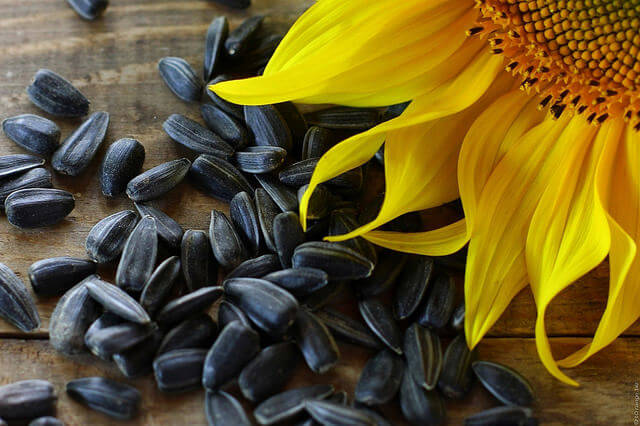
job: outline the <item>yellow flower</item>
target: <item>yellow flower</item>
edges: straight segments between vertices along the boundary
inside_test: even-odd
[[[640,136],[636,130],[640,107],[640,4],[630,0],[482,0],[320,0],[298,19],[273,56],[262,77],[219,83],[211,88],[223,98],[242,104],[263,104],[291,100],[304,103],[333,103],[355,106],[381,106],[412,101],[401,116],[339,143],[320,160],[304,202],[316,185],[368,161],[384,142],[386,195],[378,218],[350,234],[329,239],[340,240],[360,235],[383,247],[428,255],[446,255],[469,243],[465,283],[466,320],[465,331],[469,347],[474,347],[496,321],[514,296],[529,283],[537,305],[536,340],[540,358],[551,374],[568,383],[577,384],[557,368],[575,366],[611,342],[640,316],[640,258],[635,255],[640,233]],[[611,271],[608,304],[591,344],[556,363],[545,332],[544,311],[557,294],[608,257]],[[434,231],[408,234],[375,230],[381,225],[405,213],[434,207],[461,197],[466,219]],[[302,203],[300,217],[304,220],[307,203]]]

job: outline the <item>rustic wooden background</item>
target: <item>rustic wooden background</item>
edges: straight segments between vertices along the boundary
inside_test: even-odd
[[[42,113],[28,102],[24,89],[38,68],[48,67],[68,78],[92,101],[91,110],[107,110],[112,117],[105,145],[127,135],[140,140],[147,150],[145,169],[179,156],[192,156],[179,148],[162,132],[161,123],[171,113],[182,113],[194,118],[199,117],[197,107],[177,100],[162,83],[155,66],[159,58],[170,55],[184,57],[200,71],[202,63],[203,41],[207,26],[215,15],[226,14],[234,27],[248,14],[259,13],[269,14],[269,25],[285,27],[313,2],[306,0],[254,0],[254,6],[246,12],[237,12],[203,0],[113,0],[104,17],[94,22],[83,21],[61,0],[0,0],[0,120],[21,113]],[[535,314],[531,293],[523,291],[479,347],[480,357],[509,364],[530,379],[538,396],[535,411],[543,424],[631,424],[634,419],[634,384],[640,381],[640,324],[636,324],[610,347],[570,373],[583,386],[578,389],[568,387],[550,377],[539,362],[532,336]],[[55,353],[47,342],[47,324],[56,300],[40,299],[38,305],[43,325],[36,333],[22,334],[0,319],[0,384],[31,378],[50,379],[59,391],[58,416],[70,425],[109,424],[112,420],[72,402],[64,393],[64,383],[71,379],[89,375],[102,375],[123,381],[117,370],[94,359],[71,360]],[[84,256],[84,239],[91,226],[106,215],[132,206],[126,199],[108,200],[101,195],[96,177],[99,160],[95,160],[87,172],[77,178],[55,176],[55,185],[74,192],[78,205],[66,221],[50,229],[25,232],[14,228],[0,217],[0,259],[27,282],[27,266],[39,259],[61,255]],[[559,296],[548,312],[548,330],[558,356],[566,355],[586,343],[596,327],[607,297],[607,267],[603,265]],[[165,395],[156,390],[152,378],[129,381],[143,392],[144,400],[141,414],[136,420],[122,424],[205,424],[201,391],[180,395]],[[223,207],[184,184],[160,202],[160,206],[186,228],[207,229],[209,210]],[[352,392],[360,370],[369,355],[365,350],[341,343],[342,361],[332,372],[318,380],[302,367],[292,382],[292,386],[323,379]],[[449,424],[459,424],[466,415],[497,403],[476,385],[471,396],[463,402],[449,403]],[[0,154],[18,153],[23,151],[0,134]],[[80,121],[57,120],[65,137]],[[397,424],[403,424],[396,410],[388,412]],[[107,268],[100,272],[109,277]]]

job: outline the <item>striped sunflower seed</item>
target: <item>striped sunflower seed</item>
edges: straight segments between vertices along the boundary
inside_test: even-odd
[[[437,334],[415,323],[405,330],[403,347],[408,369],[416,383],[428,391],[435,389],[442,368],[443,358],[440,340]]]
[[[261,28],[264,16],[258,15],[249,18],[245,20],[229,34],[225,41],[225,49],[230,56],[238,55],[244,51],[249,47],[252,40],[257,31]],[[230,1],[233,3],[237,3],[237,1],[243,1],[242,5],[247,0],[223,0],[226,1]]]
[[[301,243],[295,250],[292,259],[293,268],[308,267],[324,270],[329,276],[329,280],[343,280],[364,278],[369,276],[373,270],[374,265],[369,259],[354,251],[338,244],[325,242],[312,242]]]
[[[243,311],[239,308],[227,300],[223,300],[218,309],[218,325],[219,329],[223,329],[225,326],[233,321],[238,321],[248,327],[251,327],[251,322]]]
[[[303,140],[308,128],[305,118],[294,103],[290,102],[282,102],[282,103],[273,104],[286,122],[291,132],[293,141],[298,143]],[[276,41],[279,43],[282,37],[278,35],[273,35],[269,37],[266,37],[272,41],[267,40],[267,45]]]
[[[305,114],[305,118],[308,124],[330,129],[362,131],[370,129],[379,123],[379,113],[376,109],[356,108],[338,106],[312,112]]]
[[[128,321],[139,324],[148,324],[151,320],[149,316],[142,306],[134,299],[120,288],[114,285],[98,279],[92,279],[84,283],[91,297],[104,307],[104,309]]]
[[[105,11],[108,6],[109,2],[108,0],[67,0],[67,2],[74,10],[79,16],[87,20],[94,20],[101,16]]]
[[[152,216],[145,216],[138,223],[130,234],[125,244],[116,272],[116,284],[124,290],[136,293],[140,292],[149,278],[155,265],[158,248],[158,241],[156,221]]]
[[[218,96],[215,92],[211,91],[209,87],[217,83],[230,80],[232,78],[226,75],[219,75],[208,83],[207,88],[207,94],[212,102],[221,109],[234,118],[240,122],[244,122],[244,107],[240,105],[229,102]]]
[[[347,281],[330,281],[329,284],[319,289],[304,299],[303,303],[305,307],[313,312],[325,306],[345,293],[347,288]]]
[[[209,80],[219,73],[221,67],[220,63],[222,59],[224,51],[224,43],[229,33],[229,26],[227,18],[224,16],[218,16],[212,20],[207,30],[205,41],[204,64],[204,68],[203,75],[205,80]]]
[[[43,166],[45,162],[44,158],[28,154],[13,154],[11,155],[0,156],[0,178],[5,178],[17,174],[22,173],[30,169]]]
[[[248,73],[255,72],[266,66],[278,46],[283,38],[281,34],[273,33],[266,33],[259,36],[244,53],[229,58],[227,66],[225,67],[227,72],[234,73]]]
[[[282,342],[266,347],[252,360],[243,368],[241,373],[238,378],[238,384],[244,397],[253,402],[259,402],[279,392],[287,383],[292,376],[296,368],[299,357],[298,350],[294,344],[290,342]]]
[[[146,283],[140,296],[140,303],[144,309],[149,315],[154,316],[159,309],[163,306],[170,294],[181,272],[181,260],[176,256],[172,256],[163,261],[153,272]]]
[[[136,226],[137,222],[137,217],[136,213],[130,210],[124,210],[111,215],[101,220],[93,226],[86,238],[85,247],[89,257],[98,263],[107,263],[117,258],[122,251],[130,234]]]
[[[260,340],[259,336],[255,331],[238,321],[234,321],[226,325],[208,352],[204,365],[203,372],[203,379],[202,383],[205,388],[209,390],[216,390],[239,374],[244,366],[253,359],[260,349]]]
[[[355,286],[360,296],[364,298],[374,297],[393,287],[404,268],[409,257],[405,254],[392,251],[384,251],[380,257],[380,261],[375,267],[371,275],[367,278],[357,281]]]
[[[148,338],[122,352],[114,354],[112,358],[115,364],[125,377],[130,378],[135,378],[147,375],[153,372],[152,364],[157,350],[162,339],[162,330],[156,329]]]
[[[295,296],[298,297],[306,296],[320,289],[328,284],[328,275],[322,270],[310,268],[291,268],[278,271],[275,271],[263,276],[262,279],[269,281],[285,289]]]
[[[201,99],[203,87],[203,82],[188,62],[181,58],[175,57],[164,57],[159,61],[158,66],[159,73],[169,89],[180,99],[187,102],[195,102]]]
[[[248,253],[240,237],[230,221],[225,214],[214,209],[211,214],[211,219],[209,231],[209,237],[211,244],[213,253],[217,261],[223,268],[230,269],[234,268],[248,258]]]
[[[259,327],[271,335],[282,336],[294,322],[299,307],[297,301],[291,294],[268,281],[252,278],[234,278],[225,280],[224,287],[226,296],[235,304]]]
[[[293,145],[291,131],[282,115],[274,105],[263,105],[259,106],[244,106],[244,119],[248,127],[251,131],[254,137],[255,144],[259,146],[278,146],[290,152]]]
[[[442,369],[438,381],[438,388],[446,397],[454,399],[460,399],[467,394],[473,381],[473,373],[471,369],[471,365],[476,355],[474,351],[469,351],[464,335],[462,334],[455,337],[446,349],[444,356]]]
[[[220,390],[216,392],[207,391],[205,398],[205,413],[209,426],[223,426],[227,425],[242,426],[251,426],[252,422],[247,415],[239,401],[229,394]],[[229,0],[225,0],[227,3]]]
[[[14,192],[22,189],[37,188],[53,188],[51,174],[46,168],[36,168],[28,171],[26,173],[4,179],[0,183],[0,207],[4,210],[4,202],[9,195]]]
[[[180,323],[171,329],[164,337],[157,351],[158,355],[178,349],[190,349],[199,348],[206,349],[210,348],[216,339],[217,333],[217,325],[208,314],[200,313]]]
[[[54,153],[51,160],[52,165],[55,170],[60,173],[72,176],[77,176],[82,173],[86,169],[104,140],[109,123],[109,113],[100,111],[94,113],[86,120],[63,141],[61,145]]]
[[[223,292],[222,287],[216,286],[207,286],[192,292],[173,300],[163,307],[158,313],[156,320],[164,325],[169,325],[178,323],[184,320],[193,314],[201,312],[209,308],[214,302],[220,298]]]
[[[217,157],[208,155],[200,155],[194,161],[189,172],[190,179],[194,184],[208,195],[215,198],[228,203],[239,192],[252,192],[253,190],[250,184],[240,171],[234,167],[231,163]]]
[[[127,185],[126,193],[131,200],[138,202],[142,202],[154,199],[163,195],[175,187],[186,175],[192,163],[184,157],[161,164],[138,175],[131,180]]]
[[[110,312],[105,312],[93,322],[91,324],[84,335],[84,340],[85,346],[87,346],[94,355],[106,361],[110,361],[113,353],[106,352],[102,352],[102,346],[93,344],[95,343],[94,335],[99,332],[107,328],[122,324],[125,320]]]
[[[39,297],[48,297],[61,295],[86,277],[95,273],[97,269],[96,263],[90,260],[65,256],[39,260],[29,266],[28,273],[32,288]]]
[[[275,252],[276,250],[273,233],[273,222],[276,216],[279,212],[278,207],[274,202],[269,194],[262,188],[255,189],[255,202],[259,223],[263,238],[268,249]]]
[[[331,147],[337,143],[337,137],[333,131],[322,127],[312,126],[305,133],[302,145],[302,160],[306,160],[314,158],[319,158],[327,152]]]
[[[4,119],[2,125],[3,130],[7,137],[23,148],[42,156],[49,156],[56,150],[59,144],[61,134],[60,129],[54,122],[45,118],[32,114],[24,114]]]
[[[307,220],[315,220],[324,218],[329,212],[329,207],[331,196],[331,194],[327,188],[323,185],[317,185],[315,188],[308,202],[307,209]],[[309,184],[299,187],[297,194],[299,204],[301,204],[302,199],[309,186]],[[354,240],[361,240],[360,236]],[[353,239],[348,241],[354,241]]]
[[[81,117],[87,114],[89,109],[89,102],[86,97],[67,80],[50,70],[46,69],[40,69],[36,73],[32,82],[26,89],[29,99],[38,107],[51,115],[65,117]]]
[[[402,380],[405,368],[404,362],[402,358],[396,354],[388,350],[384,349],[370,359],[364,367],[359,378],[355,391],[355,400],[366,405],[378,405],[387,403],[393,399],[398,391]]]
[[[0,316],[21,330],[26,332],[34,330],[40,326],[40,318],[34,301],[23,282],[9,267],[0,262]]]
[[[122,352],[132,347],[148,338],[153,332],[153,328],[148,326],[128,322],[101,329],[94,332],[85,337],[85,344],[93,354],[108,361],[116,353]]]
[[[381,349],[383,344],[373,335],[366,325],[331,308],[324,308],[315,312],[315,314],[333,333],[338,338],[357,345],[372,349]]]
[[[300,388],[292,389],[275,395],[264,401],[255,408],[254,416],[260,425],[270,425],[284,421],[292,418],[305,409],[305,401],[313,399],[323,399],[329,397],[334,391],[333,385],[319,384]]]
[[[329,235],[343,235],[353,231],[359,227],[355,215],[350,214],[348,210],[345,209],[332,211],[330,218]],[[340,243],[340,244],[357,252],[369,259],[375,264],[377,261],[377,253],[373,244],[361,237],[356,237]]]
[[[434,390],[430,391],[426,391],[416,383],[411,374],[408,368],[405,371],[400,389],[400,407],[404,417],[413,425],[417,426],[426,425],[437,425],[442,424],[446,416],[446,411],[444,403],[438,392]]]
[[[66,392],[71,398],[84,405],[94,410],[102,413],[114,418],[125,420],[134,418],[138,413],[141,400],[141,393],[135,388],[126,384],[100,377],[86,377],[73,380],[66,384]]]
[[[318,158],[312,158],[300,161],[292,164],[284,168],[280,171],[278,176],[280,181],[286,185],[298,187],[309,183],[319,160]],[[325,182],[329,186],[344,189],[360,189],[363,183],[363,175],[362,168],[358,167],[348,171]]]
[[[309,368],[316,373],[321,374],[325,373],[335,366],[339,359],[340,355],[338,347],[331,333],[325,325],[312,313],[304,309],[299,309],[297,315],[296,320],[293,328],[295,339],[300,349]]]
[[[181,243],[181,262],[183,277],[188,291],[193,291],[209,284],[215,280],[217,273],[211,246],[206,232],[198,230],[187,230],[184,234]]]
[[[520,425],[539,424],[533,419],[531,410],[529,408],[514,406],[502,406],[498,407],[494,407],[469,416],[464,419],[464,426],[482,426],[505,425]]]
[[[307,224],[307,228],[305,232],[306,239],[309,241],[318,241],[323,239],[328,233],[329,225],[329,221],[327,217],[316,220],[308,220]],[[308,210],[308,214],[313,206],[309,205]],[[326,207],[328,212],[328,206],[326,206]]]
[[[435,278],[432,283],[426,299],[422,307],[418,309],[419,315],[418,322],[424,326],[433,328],[437,330],[444,328],[448,324],[455,307],[456,293],[455,283],[452,277],[446,274],[438,274]]]
[[[284,162],[288,152],[283,148],[275,146],[251,146],[235,153],[235,160],[240,170],[246,173],[259,174],[268,173],[277,170]]]
[[[283,268],[290,268],[292,265],[292,257],[295,249],[305,241],[305,235],[301,225],[300,220],[297,214],[293,212],[285,212],[277,215],[274,220],[273,225],[274,242],[276,247],[276,251],[278,255]]]
[[[172,218],[162,211],[149,204],[139,203],[133,203],[141,217],[150,216],[155,219],[157,228],[158,236],[173,249],[180,247],[184,231],[180,225]]]
[[[157,357],[153,363],[153,367],[155,379],[158,389],[164,392],[184,392],[201,388],[203,366],[207,353],[205,349],[180,349],[165,353]]]
[[[81,353],[85,350],[84,339],[85,334],[93,322],[98,318],[101,309],[98,303],[91,298],[85,284],[88,280],[99,277],[95,276],[90,276],[66,292],[58,302],[50,318],[49,325],[49,340],[52,346],[59,352],[66,355],[72,355]]]
[[[239,121],[214,104],[205,103],[200,107],[201,115],[207,126],[207,127],[235,149],[239,149],[247,145],[249,138],[248,132],[243,123]]]
[[[323,425],[332,426],[346,425],[353,426],[375,426],[376,422],[367,412],[335,402],[309,399],[305,403],[305,408],[312,418]]]
[[[52,416],[42,416],[44,417],[39,417],[31,421],[28,425],[29,426],[64,426],[64,423],[60,420]]]
[[[26,420],[53,414],[55,411],[55,406],[57,399],[54,386],[50,382],[43,380],[24,380],[0,386],[0,417],[9,421],[18,420]]]
[[[433,273],[433,259],[425,256],[416,256],[411,258],[398,279],[398,284],[395,288],[393,302],[393,311],[395,318],[399,320],[406,319],[414,313],[420,304],[426,292]]]
[[[135,139],[125,138],[118,140],[110,145],[103,159],[99,173],[102,193],[106,196],[111,197],[115,197],[123,193],[126,189],[128,182],[140,173],[145,159],[145,149],[143,145]]]
[[[462,331],[464,327],[465,315],[465,305],[463,301],[454,311],[451,317],[450,325],[452,329],[458,332]]]
[[[234,149],[217,134],[208,129],[196,122],[180,114],[172,114],[167,118],[163,124],[163,130],[176,142],[197,153],[203,154],[207,154],[223,158],[227,158],[233,155]]]
[[[253,253],[257,253],[260,249],[261,237],[261,232],[255,204],[248,193],[243,191],[236,194],[231,201],[229,207],[231,221],[234,224],[244,243]]]
[[[19,190],[12,193],[6,198],[4,204],[7,220],[13,225],[19,228],[31,228],[51,226],[63,220],[75,207],[75,200],[72,194],[64,190],[47,188],[29,188]]]
[[[476,361],[472,363],[472,368],[476,376],[485,388],[500,401],[504,404],[509,405],[525,406],[528,407],[534,403],[533,390],[528,381],[520,374],[507,366],[497,363],[486,361]]]
[[[402,336],[398,327],[388,307],[376,299],[371,298],[359,301],[358,306],[361,315],[369,327],[378,338],[388,347],[399,355],[403,355],[402,344]]]
[[[386,109],[382,118],[382,121],[387,121],[391,119],[399,117],[406,109],[410,103],[409,101],[401,103],[395,104],[390,106]]]

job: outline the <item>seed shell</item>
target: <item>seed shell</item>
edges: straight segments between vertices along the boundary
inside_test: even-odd
[[[263,276],[262,278],[275,284],[285,289],[297,297],[306,296],[320,289],[328,284],[328,275],[322,270],[310,268],[291,268],[278,271],[275,271]]]
[[[94,337],[95,334],[107,328],[122,324],[125,320],[110,312],[106,311],[95,320],[91,324],[84,335],[84,343],[94,355],[106,361],[110,361],[113,354],[102,350],[104,346],[96,344],[97,341]]]
[[[316,185],[307,205],[307,220],[316,220],[324,218],[329,212],[329,207],[332,195],[324,185]],[[304,194],[308,190],[309,184],[301,186],[298,190],[297,195],[299,204],[301,204]],[[364,240],[360,237],[355,238],[344,243],[359,240]],[[327,229],[327,234],[331,230]],[[375,248],[372,252],[375,253]]]
[[[30,265],[28,273],[32,288],[39,297],[48,297],[61,295],[86,277],[95,273],[97,268],[96,262],[89,260],[65,256],[39,260]]]
[[[78,176],[87,168],[104,140],[110,119],[108,113],[100,111],[94,113],[86,120],[63,141],[61,145],[54,153],[51,160],[52,165],[55,170],[60,173],[72,176]]]
[[[191,163],[187,158],[180,158],[159,165],[140,174],[132,179],[127,185],[126,193],[131,200],[138,202],[142,202],[154,199],[163,195],[175,187],[186,175],[189,170]]]
[[[327,152],[331,147],[337,143],[337,137],[333,131],[322,127],[312,126],[305,133],[302,145],[302,160],[305,160],[313,158],[319,158]]]
[[[532,387],[524,377],[514,370],[502,364],[486,361],[475,361],[472,365],[472,369],[479,380],[488,391],[504,404],[509,405],[525,406],[528,407],[532,405],[534,400]]]
[[[299,357],[298,350],[294,344],[290,342],[282,342],[266,347],[251,361],[243,368],[241,373],[238,378],[238,384],[244,397],[253,402],[259,402],[279,392],[287,383],[292,376],[296,368]]]
[[[363,131],[371,128],[378,124],[379,120],[379,112],[375,109],[344,107],[339,106],[312,112],[305,114],[305,119],[309,124],[329,129]]]
[[[7,220],[13,225],[19,228],[33,228],[51,226],[63,220],[75,207],[75,200],[72,194],[64,190],[47,188],[29,188],[19,190],[12,193],[6,198],[4,204]]]
[[[113,355],[112,358],[115,364],[125,377],[130,378],[135,378],[147,375],[153,372],[152,363],[159,345],[162,339],[162,332],[157,328],[149,337],[139,343],[124,351]]]
[[[300,349],[309,368],[314,372],[319,374],[323,374],[330,370],[338,362],[340,355],[338,347],[331,333],[325,325],[312,313],[304,309],[300,309],[297,314],[296,321],[293,328],[296,341]]]
[[[93,226],[86,238],[85,247],[89,257],[98,263],[107,263],[117,258],[123,250],[129,236],[137,224],[137,214],[131,210],[125,210],[113,214],[101,220]]]
[[[87,20],[94,20],[101,16],[105,11],[108,6],[109,2],[108,0],[67,0],[67,2],[74,10],[79,16]]]
[[[361,374],[355,390],[355,399],[359,402],[368,405],[377,405],[384,404],[392,400],[398,391],[402,380],[405,367],[403,359],[395,353],[385,349],[381,351],[369,360],[364,367]]]
[[[210,307],[223,293],[222,287],[215,286],[208,286],[199,289],[173,300],[163,307],[158,313],[156,318],[159,323],[166,324],[174,324],[182,321],[192,315],[203,311]]]
[[[404,352],[407,363],[407,368],[416,383],[428,391],[432,390],[436,387],[442,367],[443,359],[441,344],[440,340],[437,334],[415,323],[405,330],[404,339]]]
[[[358,302],[359,310],[363,318],[369,327],[377,337],[391,349],[399,355],[403,354],[402,345],[402,336],[398,327],[389,309],[377,299],[365,299]]]
[[[73,399],[95,410],[117,419],[125,420],[134,418],[137,415],[141,401],[141,396],[139,391],[135,388],[126,384],[100,377],[86,377],[73,380],[66,384],[66,392]]]
[[[203,70],[204,79],[208,81],[218,73],[221,67],[220,60],[221,62],[224,47],[224,43],[229,33],[229,26],[227,18],[224,16],[218,16],[211,21],[207,31],[205,41],[204,64],[204,72]]]
[[[115,197],[125,192],[128,182],[140,173],[145,159],[145,149],[143,145],[135,139],[124,138],[118,140],[110,145],[103,159],[99,173],[102,193],[106,196],[111,197]]]
[[[444,356],[442,369],[438,381],[438,387],[445,397],[455,399],[461,399],[466,395],[470,388],[474,377],[471,365],[475,358],[475,351],[469,351],[464,335],[462,334],[456,337],[449,345],[446,350]]]
[[[157,386],[163,392],[184,392],[197,389],[201,387],[203,367],[207,351],[203,349],[179,349],[161,355],[154,360],[153,365],[154,374]]]
[[[235,153],[235,160],[240,170],[246,173],[259,174],[268,173],[277,170],[284,162],[287,155],[287,151],[281,147],[273,146],[251,146]]]
[[[532,418],[531,410],[527,408],[515,406],[501,406],[497,407],[494,407],[469,416],[464,419],[464,426],[483,426],[506,425],[520,425],[524,426],[530,424],[529,422]],[[536,422],[532,424],[538,424]]]
[[[419,256],[411,258],[398,279],[398,284],[395,288],[393,303],[393,312],[396,319],[400,320],[405,319],[412,315],[416,310],[421,302],[425,294],[432,276],[434,262],[431,258],[424,256]]]
[[[260,248],[261,238],[261,233],[260,226],[255,204],[247,192],[242,191],[236,194],[231,201],[229,207],[231,221],[232,221],[246,246],[254,253],[258,252]]]
[[[222,158],[229,158],[235,150],[217,134],[208,129],[196,122],[180,114],[172,114],[167,118],[163,124],[163,130],[176,142],[197,153],[213,155]]]
[[[226,279],[239,277],[244,278],[260,278],[269,273],[279,270],[281,266],[277,255],[271,254],[267,254],[247,260],[239,265],[226,275]]]
[[[116,273],[116,284],[124,290],[136,293],[142,291],[152,272],[155,264],[158,248],[158,241],[156,221],[152,216],[145,216],[138,223],[127,239],[122,254]]]
[[[26,332],[32,331],[40,326],[40,318],[36,307],[35,302],[22,281],[9,267],[0,262],[0,317],[1,317],[19,329]]]
[[[10,155],[0,156],[0,178],[4,178],[27,171],[27,170],[43,166],[45,162],[44,158],[28,154],[14,154]]]
[[[57,399],[54,386],[50,382],[43,380],[24,380],[0,386],[0,417],[9,421],[30,419],[53,414],[55,410],[55,406]]]
[[[117,286],[98,279],[92,279],[84,283],[91,297],[104,307],[104,309],[128,321],[139,324],[148,324],[151,320],[149,316],[142,306],[138,302]]]
[[[332,331],[335,336],[351,343],[372,349],[382,349],[382,344],[369,330],[366,325],[331,308],[324,308],[315,312],[316,316]]]
[[[238,55],[247,49],[255,33],[261,28],[264,16],[258,15],[249,18],[245,20],[229,34],[225,41],[225,49],[230,56]],[[232,3],[236,5],[238,1],[242,1],[241,5],[245,4],[246,0],[231,0]],[[226,2],[230,0],[223,0]]]
[[[251,131],[254,137],[255,144],[259,146],[278,146],[290,152],[293,145],[291,132],[284,118],[274,105],[263,105],[259,106],[244,106],[244,119],[248,127]]]
[[[230,115],[216,105],[206,103],[201,106],[201,115],[208,128],[220,137],[224,141],[235,149],[239,149],[245,146],[249,140],[249,134],[243,123]]]
[[[226,71],[233,73],[248,73],[255,72],[266,66],[283,38],[281,34],[273,33],[262,34],[254,40],[250,47],[243,53],[229,58]]]
[[[295,249],[305,241],[305,235],[301,225],[300,220],[297,214],[293,212],[285,212],[277,215],[274,220],[273,225],[274,242],[276,247],[276,250],[283,268],[290,268],[292,265],[292,257]]]
[[[55,122],[33,114],[24,114],[8,118],[2,121],[2,128],[7,137],[23,148],[42,156],[49,156],[58,148],[61,134],[60,129]]]
[[[324,270],[329,276],[329,280],[344,280],[364,278],[369,276],[374,269],[374,265],[369,259],[350,249],[335,243],[323,242],[307,242],[298,246],[295,250],[292,259],[293,268],[308,267]]]
[[[271,425],[292,418],[305,409],[305,401],[312,399],[321,399],[329,397],[334,391],[333,386],[320,384],[301,388],[292,389],[275,395],[264,401],[255,408],[254,415],[259,424],[264,425]]]
[[[175,57],[163,57],[158,64],[158,69],[162,78],[171,91],[179,98],[187,102],[195,102],[200,100],[203,88],[203,82],[188,62],[181,58]]]
[[[165,213],[149,204],[137,203],[133,203],[141,217],[150,216],[155,219],[157,228],[158,236],[173,249],[180,247],[184,231],[180,225],[175,220]]]
[[[22,174],[10,177],[0,180],[0,208],[4,209],[4,203],[7,197],[12,193],[21,189],[38,188],[52,188],[52,179],[51,174],[46,168],[34,168]]]
[[[276,216],[279,212],[278,207],[274,202],[269,194],[262,188],[255,189],[255,202],[259,223],[263,238],[268,249],[275,252],[276,250],[273,233],[273,222]]]
[[[444,403],[438,392],[434,390],[430,391],[426,391],[415,382],[411,376],[409,369],[405,369],[405,371],[400,389],[400,405],[403,415],[411,424],[416,426],[429,425],[437,425],[442,424],[446,416],[446,412]]]
[[[220,97],[214,92],[209,88],[219,82],[227,81],[231,79],[229,76],[225,75],[218,76],[208,83],[207,88],[207,94],[212,102],[221,109],[234,118],[240,122],[244,122],[244,107],[240,105],[229,102],[224,99]]]
[[[239,170],[234,167],[231,163],[217,157],[208,155],[200,155],[194,161],[189,172],[190,179],[196,186],[204,191],[207,195],[228,203],[239,192],[252,192],[253,188]]]
[[[341,235],[349,233],[353,231],[359,227],[355,215],[350,213],[347,209],[340,209],[332,211],[330,219],[329,235]],[[375,264],[377,261],[377,253],[373,245],[362,237],[357,237],[339,243],[357,252],[369,259]]]
[[[206,232],[198,230],[187,230],[184,234],[181,243],[181,262],[183,277],[188,291],[193,291],[203,287],[215,281],[217,273],[211,246]]]
[[[32,82],[26,89],[29,99],[38,107],[51,115],[65,117],[81,117],[87,114],[89,109],[89,102],[86,97],[67,80],[50,70],[46,69],[40,69],[36,73]]]
[[[85,336],[85,344],[93,354],[109,361],[115,353],[122,352],[142,342],[153,333],[153,328],[138,324],[127,322],[97,330],[90,334]]]
[[[358,409],[334,402],[318,400],[307,400],[305,403],[305,408],[312,418],[323,425],[330,426],[375,426],[375,420],[366,412]]]
[[[287,185],[298,187],[309,183],[319,160],[318,158],[311,158],[291,164],[280,171],[278,177],[281,182]],[[343,189],[360,189],[363,183],[363,177],[362,168],[358,167],[347,171],[327,181],[325,185]]]
[[[221,330],[228,324],[234,321],[238,321],[248,327],[251,327],[251,322],[243,311],[239,308],[227,300],[223,300],[218,309],[218,326]]]
[[[418,321],[421,325],[433,328],[437,330],[444,328],[448,324],[455,307],[456,293],[455,283],[452,277],[446,274],[440,274],[435,277],[423,306],[419,308],[419,316]]]
[[[209,237],[211,244],[213,253],[217,261],[223,268],[230,269],[234,268],[248,258],[248,252],[243,242],[230,221],[225,214],[214,209],[211,214],[211,219],[209,231]]]
[[[278,111],[285,120],[291,132],[294,143],[300,143],[304,138],[308,128],[305,118],[293,102],[281,102],[274,105]],[[273,35],[266,38],[279,42],[281,41],[282,37],[278,35]]]
[[[217,333],[217,325],[208,314],[201,313],[183,321],[171,329],[164,337],[157,351],[158,355],[178,349],[194,349],[198,348],[207,349],[214,343]]]
[[[217,392],[207,391],[205,398],[205,412],[209,426],[251,426],[252,423],[238,400],[231,395],[223,391],[219,390]]]

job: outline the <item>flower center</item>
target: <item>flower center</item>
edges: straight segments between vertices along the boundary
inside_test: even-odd
[[[476,0],[480,13],[477,27],[471,28],[467,34],[487,37],[494,53],[504,55],[509,61],[506,70],[524,79],[521,86],[525,90],[535,89],[543,96],[542,107],[550,106],[551,113],[558,117],[567,110],[588,114],[587,120],[602,124],[608,117],[623,115],[627,120],[632,119],[638,131],[640,127],[640,0]]]

